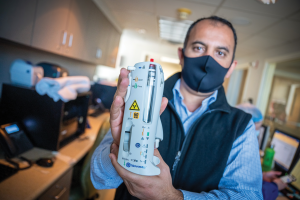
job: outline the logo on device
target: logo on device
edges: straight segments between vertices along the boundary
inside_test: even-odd
[[[128,162],[126,163],[126,167],[130,168],[129,167],[141,168],[145,169],[147,167],[143,166],[140,166],[134,165]]]

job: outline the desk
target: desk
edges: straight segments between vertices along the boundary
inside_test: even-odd
[[[19,171],[19,172],[0,183],[0,200],[29,200],[36,199],[42,194],[54,183],[61,177],[71,170],[76,163],[81,159],[82,159],[92,146],[93,145],[100,127],[104,120],[109,117],[109,113],[105,113],[96,118],[88,117],[88,121],[92,129],[86,129],[84,134],[81,135],[80,138],[88,137],[87,139],[81,140],[77,138],[64,147],[59,150],[57,158],[52,167],[48,168],[41,167],[34,164],[31,168],[25,170]],[[34,161],[41,157],[47,157],[53,153],[50,151],[38,148],[34,148],[31,150],[21,155]]]

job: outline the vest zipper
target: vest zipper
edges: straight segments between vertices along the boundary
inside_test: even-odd
[[[173,176],[172,174],[173,183],[174,183],[178,166],[180,159],[181,155],[182,157],[182,152],[184,149],[187,138],[190,134],[190,130],[192,130],[192,127],[200,121],[200,119],[202,119],[205,115],[218,110],[214,109],[216,110],[211,110],[204,113],[198,118],[198,120],[193,123],[186,135],[183,143],[181,148],[177,153],[176,158],[175,156],[175,161],[172,168],[172,172]]]
[[[172,171],[174,171],[179,161],[180,161],[181,151],[178,151],[176,157],[175,156],[175,161],[172,168]]]

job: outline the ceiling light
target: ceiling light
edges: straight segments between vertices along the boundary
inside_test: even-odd
[[[160,35],[161,38],[169,41],[173,43],[183,43],[188,29],[193,22],[194,21],[184,20],[179,21],[173,18],[165,17],[160,17],[159,22],[158,20],[159,25],[159,29]]]
[[[190,9],[186,8],[180,8],[177,10],[179,14],[179,19],[182,20],[186,20],[188,16],[192,13]]]
[[[137,32],[141,34],[145,34],[146,32],[146,30],[144,29],[139,28],[138,27]]]
[[[274,4],[278,1],[276,0],[256,0],[264,4],[268,4],[266,5],[273,4]]]
[[[179,59],[178,59],[167,57],[162,56],[160,59],[162,62],[172,63],[177,64],[179,64]]]

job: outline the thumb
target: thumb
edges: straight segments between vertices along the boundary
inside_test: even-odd
[[[162,114],[162,113],[165,109],[168,103],[168,99],[165,97],[162,98],[162,99],[160,111],[160,114]]]
[[[158,157],[160,161],[161,162],[157,165],[160,169],[161,167],[159,166],[166,165],[167,165],[164,161],[161,155],[158,150],[159,149],[154,149],[154,156]]]
[[[162,159],[161,155],[158,150],[159,149],[154,149],[154,155],[158,157],[160,159]]]
[[[283,174],[282,173],[281,171],[275,171],[274,174],[279,175]]]

